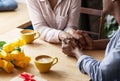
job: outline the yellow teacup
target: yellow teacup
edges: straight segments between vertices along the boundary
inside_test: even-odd
[[[25,42],[28,44],[31,43],[40,36],[39,32],[35,32],[34,30],[26,29],[25,29],[20,32],[21,36],[22,39],[26,41]]]
[[[53,58],[53,57],[46,55],[42,55],[35,57],[35,61],[34,62],[36,66],[40,73],[41,72],[42,73],[49,72],[50,68],[58,62],[58,58],[56,57]]]

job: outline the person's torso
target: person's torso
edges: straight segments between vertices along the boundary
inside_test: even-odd
[[[110,40],[106,48],[105,55],[106,57],[112,49],[114,49],[117,44],[120,43],[120,28]]]
[[[110,41],[107,46],[105,53],[105,57],[110,56],[108,55],[113,54],[115,53],[110,53],[114,50],[120,50],[120,48],[116,47],[118,48],[115,47],[120,44],[120,28],[115,34],[110,40]],[[116,76],[113,78],[114,80],[109,79],[111,80],[108,81],[120,81],[120,69],[119,69],[118,69],[115,75],[114,73],[113,76]],[[115,68],[117,66],[119,68],[118,66],[119,65],[114,64]],[[115,54],[113,58],[117,56]],[[115,58],[114,60],[116,60]],[[118,51],[118,53],[119,53],[119,52]],[[119,54],[119,56],[120,56],[120,55]],[[118,58],[119,58],[119,57],[118,56]],[[111,60],[111,59],[110,58],[110,60]],[[112,75],[112,74],[111,73],[111,75]]]
[[[46,22],[48,26],[58,29],[62,29],[61,30],[65,28],[68,20],[68,15],[72,0],[58,0],[58,2],[56,6],[55,5],[54,9],[52,9],[48,0],[42,0],[44,1],[37,0],[37,1],[39,5],[39,7],[43,16],[43,17]]]

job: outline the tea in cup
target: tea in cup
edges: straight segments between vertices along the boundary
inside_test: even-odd
[[[35,61],[34,62],[36,66],[40,73],[41,72],[42,73],[49,72],[50,68],[58,62],[58,58],[57,57],[53,57],[46,55],[41,55],[36,57],[35,56]]]
[[[25,41],[27,44],[31,43],[40,36],[39,32],[37,32],[33,30],[27,29],[25,29],[20,32],[21,36],[22,39],[25,40]]]

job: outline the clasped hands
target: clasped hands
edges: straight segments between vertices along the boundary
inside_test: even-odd
[[[69,29],[69,30],[65,32],[61,32],[59,35],[59,37],[62,42],[62,52],[66,54],[67,55],[72,56],[76,56],[76,54],[82,54],[81,50],[88,49],[93,49],[93,43],[94,45],[93,41],[94,42],[90,37],[88,34],[83,31],[79,30]]]

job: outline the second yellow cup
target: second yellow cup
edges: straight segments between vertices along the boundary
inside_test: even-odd
[[[50,68],[58,62],[58,58],[57,57],[53,57],[46,55],[40,55],[36,57],[35,56],[35,61],[34,62],[36,66],[40,73],[41,72],[42,73],[49,72]]]
[[[21,36],[22,39],[26,41],[25,42],[28,44],[31,43],[40,36],[40,33],[33,30],[27,29],[25,29],[20,32]]]

